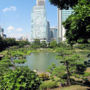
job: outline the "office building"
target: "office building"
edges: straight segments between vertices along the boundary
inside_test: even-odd
[[[51,27],[53,28],[50,28],[51,33],[50,37],[51,35],[51,41],[54,40],[58,41],[57,40],[58,32],[57,33],[57,28],[55,27]]]
[[[62,22],[63,22],[72,14],[73,10],[70,8],[67,10],[60,10],[58,7],[58,42],[65,41],[66,40],[65,35],[66,30],[65,29],[63,25],[62,26]]]
[[[51,38],[51,35],[50,37],[51,33],[50,28],[50,24],[48,20],[47,25],[47,42],[50,42]]]
[[[31,39],[30,37],[32,43],[35,39],[40,39],[40,41],[46,41],[46,43],[48,39],[47,30],[48,32],[47,27],[48,27],[47,24],[48,26],[47,20],[45,6],[45,0],[37,0],[36,2],[36,6],[34,6],[32,11],[31,18]]]

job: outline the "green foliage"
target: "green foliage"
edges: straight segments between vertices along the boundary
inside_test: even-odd
[[[60,80],[60,81],[63,85],[66,81],[67,83],[67,85],[71,85],[71,82],[70,77],[73,76],[74,72],[76,74],[80,74],[84,73],[85,69],[82,67],[84,67],[83,64],[84,60],[82,59],[80,55],[76,54],[77,53],[73,50],[69,50],[61,48],[60,48],[57,50],[58,54],[57,58],[60,59],[60,66],[56,66],[54,65],[50,68],[48,69],[51,71],[49,71],[51,74],[51,76],[56,76],[61,79]],[[79,71],[80,69],[80,73]],[[76,73],[77,72],[79,73]]]
[[[54,88],[58,86],[56,82],[54,81],[44,81],[40,86],[40,90],[51,89],[49,88]]]
[[[22,64],[26,62],[28,60],[24,59],[20,59],[22,60],[14,60],[14,63]]]
[[[7,46],[11,46],[16,45],[18,44],[14,38],[7,38],[5,39]]]
[[[22,47],[26,45],[30,45],[31,44],[27,41],[17,41],[13,38],[8,38],[4,39],[0,37],[0,51],[1,51],[11,46],[17,46]]]
[[[82,64],[78,64],[76,67],[76,73],[80,74],[84,74],[84,73],[86,70],[86,66]]]
[[[37,45],[40,45],[40,40],[39,39],[35,39],[33,43]]]
[[[47,46],[47,45],[46,41],[42,41],[41,43],[41,47],[44,48],[48,47]]]
[[[51,80],[56,81],[58,80],[55,80],[55,76],[59,78],[58,81],[62,83],[65,83],[67,81],[64,79],[62,79],[65,74],[65,72],[66,68],[62,65],[58,66],[58,67],[54,64],[52,64],[49,68],[49,70],[47,71],[49,71],[51,75],[50,76]]]
[[[63,24],[67,31],[66,30],[66,34],[67,42],[71,45],[72,45],[76,43],[88,43],[88,39],[90,39],[90,22],[89,24],[90,18],[90,1],[88,0],[79,0],[78,4],[73,8],[74,12],[73,10],[73,14],[68,17],[68,18]]]
[[[57,42],[54,40],[50,42],[50,46],[51,48],[55,48],[57,46]]]
[[[49,75],[45,73],[41,73],[40,75],[39,73],[39,76],[43,81],[48,80],[49,80]]]
[[[4,74],[5,73],[9,71],[9,67],[12,66],[12,65],[8,57],[6,57],[2,58],[2,60],[0,62],[0,76],[1,78]]]
[[[67,8],[71,7],[75,6],[78,2],[78,0],[48,0],[52,3],[50,4],[53,4],[61,9],[69,9]]]
[[[40,40],[39,39],[35,39],[31,46],[32,48],[37,49],[35,48],[40,48],[41,47]]]
[[[26,41],[17,41],[19,47],[24,47],[26,45],[30,45],[30,42]]]
[[[64,42],[61,42],[56,45],[60,48],[67,49],[67,50],[71,49],[70,45],[68,45],[68,44]]]
[[[20,67],[22,68],[17,68],[16,70],[9,72],[3,76],[3,79],[0,83],[0,89],[3,90],[1,89],[8,90],[37,90],[38,89],[41,82],[40,78],[36,75],[37,74],[27,68]]]
[[[90,48],[90,44],[77,44],[79,45],[75,45],[74,47],[80,49],[85,49],[89,50]]]
[[[84,77],[86,77],[90,76],[90,72],[85,72],[84,75]]]

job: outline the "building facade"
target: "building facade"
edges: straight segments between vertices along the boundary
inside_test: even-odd
[[[32,11],[31,18],[31,39],[30,37],[32,43],[35,39],[40,39],[40,41],[47,41],[48,39],[47,30],[48,32],[47,28],[47,26],[48,28],[47,23],[48,25],[47,20],[45,6],[45,0],[37,0],[36,2],[36,6],[34,6]]]
[[[67,10],[62,10],[58,9],[58,42],[65,41],[66,40],[65,35],[66,30],[65,29],[63,25],[61,24],[72,14],[73,10],[70,8]]]
[[[58,34],[57,30],[58,32],[57,28],[53,27],[51,28],[50,29],[51,33],[50,37],[51,35],[51,41],[54,40],[56,40],[57,42]]]
[[[3,37],[4,35],[4,29],[0,27],[0,36]]]
[[[50,42],[51,38],[51,35],[50,37],[51,33],[50,28],[50,24],[48,20],[47,25],[47,42]]]

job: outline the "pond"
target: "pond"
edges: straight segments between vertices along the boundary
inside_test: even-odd
[[[33,53],[30,55],[26,57],[27,61],[24,65],[24,66],[28,66],[31,70],[38,70],[40,72],[47,72],[48,69],[50,65],[54,64],[58,65],[59,64],[59,60],[56,59],[56,53],[52,53],[48,52],[50,53],[41,52],[39,53]],[[23,65],[22,63],[21,66]]]

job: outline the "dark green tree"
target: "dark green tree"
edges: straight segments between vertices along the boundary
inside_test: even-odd
[[[90,39],[90,21],[89,23],[90,19],[90,4],[89,0],[80,0],[77,5],[72,9],[74,9],[74,13],[70,16],[69,17],[64,23],[63,22],[65,29],[66,27],[67,32],[66,30],[66,37],[69,44],[72,45],[75,43],[88,43],[88,39]]]
[[[48,47],[47,46],[47,45],[46,41],[42,41],[41,43],[41,47],[44,48]]]
[[[71,82],[71,76],[75,76],[79,74],[80,74],[82,73],[80,72],[84,72],[81,66],[79,65],[83,65],[83,60],[80,55],[77,55],[75,51],[71,50],[65,50],[62,48],[63,49],[59,49],[57,50],[58,54],[57,58],[60,60],[60,66],[58,66],[58,67],[54,65],[54,66],[50,68],[51,73],[50,71],[51,75],[56,76],[60,78],[60,82],[63,83],[67,82],[67,85],[71,86],[69,85],[73,84]],[[80,71],[77,71],[81,69],[83,71],[79,72]]]
[[[80,0],[48,0],[52,3],[50,4],[53,4],[61,9],[69,9],[67,8],[71,7],[75,6],[78,2]]]
[[[30,45],[30,42],[28,41],[17,41],[17,46],[22,47],[24,47],[26,45]]]

